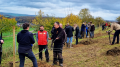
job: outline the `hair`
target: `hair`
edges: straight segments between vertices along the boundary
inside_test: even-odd
[[[89,22],[92,23],[92,21]]]
[[[40,27],[45,27],[42,25],[40,25]]]
[[[30,24],[29,23],[25,23],[22,25],[23,29],[27,29],[28,26],[29,28]]]
[[[54,22],[58,25],[60,25],[60,23],[58,22]]]
[[[116,22],[119,24],[120,24],[120,21]]]

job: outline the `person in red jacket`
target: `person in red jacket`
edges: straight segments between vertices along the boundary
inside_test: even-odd
[[[39,55],[39,59],[43,60],[42,59],[42,50],[45,49],[45,52],[46,62],[49,62],[49,56],[48,47],[47,43],[48,45],[48,40],[49,36],[47,31],[44,30],[44,26],[42,25],[41,24],[40,29],[36,35],[36,39],[38,43],[39,49],[39,53],[40,51]]]

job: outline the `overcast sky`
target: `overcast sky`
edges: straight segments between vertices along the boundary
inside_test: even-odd
[[[42,10],[45,14],[54,15],[57,17],[64,17],[68,14],[72,12],[73,14],[78,15],[78,13],[79,13],[81,9],[86,8],[88,8],[89,9],[91,14],[95,17],[98,17],[99,16],[106,20],[115,20],[116,18],[116,17],[120,16],[120,7],[119,9],[120,5],[120,0],[0,0],[0,12],[15,13],[24,14],[35,15],[35,11],[36,13],[40,10]]]

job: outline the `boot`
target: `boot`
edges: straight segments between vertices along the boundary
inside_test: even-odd
[[[53,63],[53,65],[57,65],[57,58],[54,58]]]
[[[49,62],[49,58],[45,60],[47,61],[45,62]]]
[[[59,59],[59,66],[62,67],[63,67],[63,59]]]
[[[70,43],[70,48],[74,48],[72,46],[72,43]]]

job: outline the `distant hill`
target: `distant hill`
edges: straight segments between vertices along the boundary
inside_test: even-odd
[[[0,15],[2,15],[6,17],[12,18],[15,17],[28,16],[35,17],[35,15],[31,15],[23,14],[12,13],[8,13],[0,12]]]

